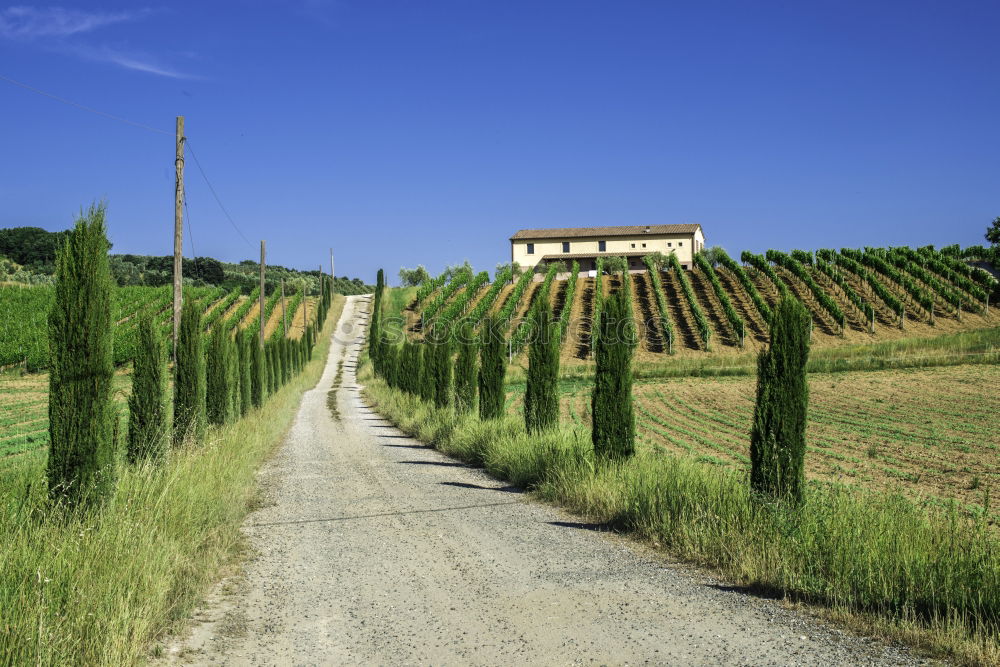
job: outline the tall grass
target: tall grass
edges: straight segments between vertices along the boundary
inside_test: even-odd
[[[262,406],[229,426],[208,430],[204,443],[171,452],[163,466],[143,465],[125,467],[112,496],[100,511],[66,511],[45,502],[44,455],[32,457],[5,472],[0,487],[0,664],[132,664],[144,661],[151,641],[181,624],[208,588],[243,550],[244,544],[239,528],[257,495],[256,471],[281,438],[294,417],[302,392],[314,385],[323,371],[331,333],[345,301],[336,296],[312,362]]]
[[[752,589],[827,606],[965,663],[1000,662],[1000,544],[983,519],[969,518],[956,507],[936,511],[900,496],[810,484],[800,512],[760,502],[751,496],[745,473],[699,464],[691,458],[665,455],[646,450],[621,464],[596,461],[587,431],[566,428],[529,436],[516,416],[486,422],[433,407],[415,397],[390,389],[373,377],[366,381],[366,393],[380,412],[406,432],[436,446],[442,452],[482,466],[494,476],[536,491],[540,497],[658,544],[681,558],[713,567]]]

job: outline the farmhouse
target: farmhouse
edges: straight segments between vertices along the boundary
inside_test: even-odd
[[[692,265],[694,254],[705,246],[705,238],[700,224],[665,224],[661,225],[535,229],[520,230],[511,237],[511,260],[523,268],[540,270],[547,264],[554,261],[579,262],[581,271],[594,271],[598,257],[625,257],[632,271],[644,270],[643,256],[656,252],[664,254],[676,253],[682,266],[688,270]]]

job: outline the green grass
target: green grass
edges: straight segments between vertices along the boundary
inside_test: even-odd
[[[910,641],[959,662],[970,664],[1000,662],[1000,544],[983,516],[969,517],[955,502],[939,506],[916,502],[903,496],[829,484],[810,484],[802,511],[762,503],[750,496],[745,471],[729,466],[705,466],[695,456],[671,456],[648,447],[621,466],[601,463],[592,456],[589,431],[567,427],[541,436],[528,436],[516,415],[485,424],[472,416],[457,416],[387,387],[364,369],[365,392],[380,413],[404,430],[450,455],[485,467],[492,475],[535,491],[537,496],[651,542],[686,560],[718,569],[730,579],[751,589],[813,604],[866,629]]]
[[[150,644],[167,632],[179,629],[208,588],[245,550],[239,527],[257,498],[257,469],[280,440],[294,416],[303,391],[315,385],[325,364],[331,332],[345,301],[337,297],[311,363],[263,406],[233,425],[210,431],[202,446],[173,451],[163,466],[125,467],[114,495],[101,511],[64,512],[45,501],[45,450],[35,450],[0,469],[0,664],[133,664],[145,661]]]

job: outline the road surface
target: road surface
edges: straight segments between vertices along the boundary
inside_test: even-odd
[[[569,516],[401,434],[365,404],[355,380],[355,366],[370,305],[368,297],[351,297],[347,301],[321,382],[304,396],[298,415],[281,448],[261,473],[268,501],[250,516],[245,528],[255,553],[242,574],[219,585],[197,617],[189,635],[168,648],[166,660],[186,664],[679,664],[895,664],[915,662],[905,652],[831,628],[768,600],[761,600],[724,586],[692,569],[676,565]]]

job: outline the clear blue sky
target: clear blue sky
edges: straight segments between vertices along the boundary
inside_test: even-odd
[[[711,243],[731,251],[897,244],[980,244],[985,227],[1000,213],[1000,2],[736,2],[459,0],[288,2],[63,3],[57,7],[0,5],[0,74],[87,106],[172,132],[175,115],[184,114],[193,148],[230,213],[251,242],[267,238],[271,262],[303,268],[327,264],[327,247],[336,247],[337,273],[373,279],[375,269],[425,264],[433,271],[466,258],[481,269],[509,259],[508,236],[521,227],[701,222]],[[117,123],[0,82],[4,168],[0,188],[0,224],[65,228],[81,205],[106,196],[116,252],[171,253],[174,139]],[[186,177],[196,254],[237,261],[257,254],[228,224],[190,158]]]

